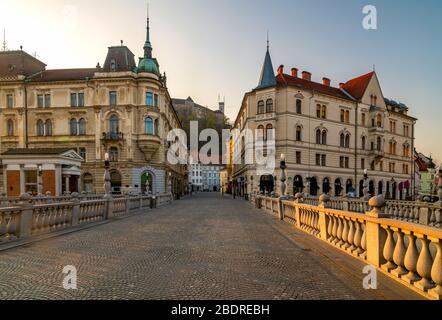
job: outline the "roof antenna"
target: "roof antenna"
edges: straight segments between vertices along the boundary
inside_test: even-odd
[[[374,63],[373,65],[373,71],[375,72],[376,71],[376,67]]]
[[[120,43],[122,47],[123,45],[123,40],[120,40]]]
[[[267,28],[267,50],[269,50],[269,31]]]

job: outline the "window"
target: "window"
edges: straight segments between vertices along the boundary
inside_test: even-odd
[[[324,130],[322,132],[322,145],[326,145],[327,143],[327,132],[328,131]]]
[[[109,102],[110,106],[116,106],[117,104],[117,92],[115,91],[110,91],[109,94]]]
[[[150,107],[154,106],[154,94],[151,92],[147,92],[146,95],[146,106],[152,106]]]
[[[118,116],[114,114],[114,115],[111,116],[109,120],[109,129],[111,134],[118,134],[119,132],[119,120]]]
[[[73,136],[77,135],[77,123],[76,119],[71,119],[70,122],[70,135]]]
[[[403,164],[403,173],[405,174],[409,174],[409,169],[407,168],[409,168],[407,164]]]
[[[321,156],[321,165],[325,167],[326,165],[326,155],[324,154],[322,155]]]
[[[346,110],[348,111],[345,111],[345,123],[349,124],[350,122],[350,111]]]
[[[148,117],[146,117],[145,120],[144,125],[145,123],[145,134],[153,135],[154,133],[154,123],[152,118]]]
[[[366,125],[366,114],[364,113],[362,113],[361,118],[361,125],[364,126]]]
[[[296,164],[301,164],[301,153],[302,152],[298,151],[296,153]]]
[[[49,107],[51,106],[51,98],[50,94],[38,94],[37,97],[37,104],[38,108]]]
[[[350,134],[347,134],[345,137],[345,148],[350,148]]]
[[[266,140],[273,140],[274,138],[273,132],[273,128],[271,124],[270,124],[266,126]]]
[[[264,126],[260,125],[259,127],[258,125],[258,133],[257,131],[258,136],[258,140],[262,141],[263,139],[264,141]]]
[[[40,95],[37,95],[37,104],[38,108],[43,108],[44,106],[44,99],[42,94],[38,94]]]
[[[380,161],[379,168],[382,173],[383,170],[384,165],[383,167],[383,161]]]
[[[390,132],[392,133],[396,133],[396,122],[391,120],[390,121]]]
[[[327,107],[324,105],[323,104],[321,111],[322,109],[322,111],[321,115],[323,119],[326,119],[327,117]]]
[[[378,114],[376,118],[376,123],[378,128],[381,128],[382,126],[382,115]]]
[[[52,136],[52,124],[51,120],[47,119],[45,122],[45,135],[48,136]]]
[[[266,113],[272,113],[273,111],[273,101],[272,99],[268,99],[266,102]]]
[[[345,137],[344,133],[341,133],[340,136],[340,147],[345,147]]]
[[[81,135],[86,135],[86,120],[83,118],[81,118],[78,122],[78,134]]]
[[[302,130],[301,126],[297,126],[296,129],[296,141],[302,141]]]
[[[389,150],[390,148],[389,152],[390,150],[390,154],[395,155],[396,155],[396,145],[397,145],[395,141],[390,141]]]
[[[296,102],[296,113],[301,114],[302,114],[302,101],[299,99],[297,99]]]
[[[116,67],[116,63],[115,59],[111,59],[110,67],[111,71],[111,72],[115,72],[117,68]]]
[[[349,168],[349,157],[345,157],[345,168]]]
[[[86,160],[86,148],[82,147],[81,146],[78,150],[80,151],[78,152],[80,156],[84,159],[85,162]]]
[[[114,162],[118,162],[118,148],[114,147],[111,147],[109,150],[109,161]]]
[[[45,94],[44,97],[44,107],[46,107],[46,108],[51,106],[51,98],[50,94]]]
[[[8,119],[7,122],[7,136],[14,136],[14,123],[12,119]]]
[[[84,93],[71,93],[71,107],[83,107],[84,105]]]
[[[343,124],[345,121],[345,112],[342,108],[340,111],[340,120]]]
[[[382,142],[381,137],[377,137],[377,151],[381,151],[382,149]]]
[[[365,160],[363,157],[361,160],[361,169],[365,169]]]
[[[366,138],[364,135],[361,140],[362,140],[361,142],[361,146],[362,150],[365,150],[366,148]]]
[[[13,94],[7,94],[6,97],[6,104],[7,108],[13,108],[13,102],[14,104],[13,98]]]
[[[349,157],[345,157],[341,156],[340,159],[340,168],[349,168]]]
[[[26,170],[25,172],[24,170],[25,180],[25,192],[28,193],[34,194],[37,193],[37,172],[36,170],[30,171]]]
[[[321,118],[321,105],[318,104],[316,108],[316,112],[317,118]]]
[[[260,101],[258,102],[257,113],[259,114],[263,114],[264,112],[264,101]]]
[[[318,129],[316,131],[316,144],[321,144],[321,131],[322,130]]]
[[[405,124],[403,126],[404,136],[409,137],[409,126]]]
[[[340,159],[339,164],[340,168],[344,168],[344,157],[341,156]]]
[[[389,170],[390,168],[390,173],[395,173],[395,163],[390,163],[390,167]]]
[[[44,123],[41,119],[37,121],[37,136],[44,136]]]
[[[320,154],[316,154],[316,166],[320,166],[321,165],[321,161],[320,163],[321,159],[321,155]]]

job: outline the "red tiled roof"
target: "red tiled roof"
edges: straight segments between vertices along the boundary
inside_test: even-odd
[[[95,72],[98,72],[102,69],[92,68],[84,68],[82,69],[61,69],[47,70],[40,73],[32,77],[31,80],[34,82],[43,82],[58,81],[81,80],[85,80],[86,77],[92,78]]]
[[[290,75],[284,74],[278,74],[276,78],[277,84],[280,85],[295,86],[303,89],[312,90],[323,94],[337,97],[343,99],[348,100],[352,100],[348,95],[338,88],[333,87],[324,85],[323,84],[310,81],[298,77],[294,77]]]
[[[355,98],[359,100],[361,99],[364,94],[371,79],[374,74],[374,71],[369,73],[350,80],[346,82],[343,86],[343,89],[346,91]]]

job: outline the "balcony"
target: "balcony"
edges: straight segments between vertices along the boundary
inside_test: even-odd
[[[124,134],[120,132],[103,132],[102,135],[102,140],[107,141],[123,141],[124,139]]]
[[[257,114],[256,117],[256,121],[262,121],[275,120],[276,118],[276,114],[275,112],[271,112],[269,113]]]
[[[162,143],[161,139],[158,135],[154,135],[144,134],[138,136],[138,145],[141,150],[145,155],[146,159],[150,160],[153,156],[159,149]]]
[[[369,133],[380,134],[384,134],[385,130],[383,127],[373,126],[369,128]]]

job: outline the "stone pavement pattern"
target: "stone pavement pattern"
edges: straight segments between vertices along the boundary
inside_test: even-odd
[[[379,289],[367,291],[362,288],[363,263],[316,239],[252,207],[245,200],[237,200],[211,193],[189,197],[152,211],[88,229],[1,252],[0,257],[0,299],[419,299],[420,296],[379,273]],[[63,269],[67,264],[76,266],[78,273],[78,290],[62,289]]]

